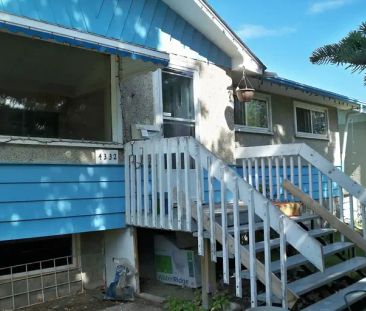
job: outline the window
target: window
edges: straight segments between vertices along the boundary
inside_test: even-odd
[[[62,236],[21,240],[10,241],[2,242],[0,245],[0,276],[7,275],[11,273],[8,267],[15,266],[12,270],[13,273],[19,273],[36,270],[51,268],[55,266],[62,266],[72,264],[72,235],[66,235]],[[40,261],[42,261],[42,266],[40,266]],[[56,257],[58,260],[53,261]],[[25,266],[28,262],[30,265]]]
[[[265,95],[261,94],[256,94],[253,100],[249,102],[240,103],[235,95],[234,108],[234,120],[237,130],[241,130],[253,132],[270,133],[272,132],[271,117],[270,96]]]
[[[111,122],[111,56],[85,50],[3,33],[0,33],[0,42],[5,48],[0,49],[0,135],[49,138],[100,141],[111,141],[112,137]]]
[[[191,136],[195,136],[195,111],[194,106],[193,83],[193,76],[179,72],[163,70],[162,73],[162,87],[163,109],[163,125],[164,137]]]
[[[327,108],[312,105],[296,102],[295,105],[295,121],[296,135],[300,137],[321,138],[328,139],[328,112]]]

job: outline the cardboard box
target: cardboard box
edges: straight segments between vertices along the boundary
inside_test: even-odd
[[[155,260],[156,276],[159,281],[165,283],[183,286],[185,287],[196,288],[201,286],[201,280],[200,261],[196,252],[192,250],[184,250],[177,247],[173,241],[161,235],[156,235],[154,238],[154,250]]]

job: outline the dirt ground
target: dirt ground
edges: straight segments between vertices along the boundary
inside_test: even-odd
[[[42,311],[46,310],[63,311],[97,311],[101,310],[110,311],[159,311],[163,308],[157,304],[153,304],[150,302],[142,299],[136,298],[134,302],[124,302],[126,303],[107,301],[103,300],[103,295],[100,291],[94,290],[96,291],[86,291],[82,293],[72,296],[62,298],[42,304],[37,305],[23,309],[27,311]]]

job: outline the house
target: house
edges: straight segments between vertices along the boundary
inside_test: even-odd
[[[0,233],[0,309],[22,307],[69,294],[83,288],[92,288],[108,284],[113,280],[115,267],[114,258],[126,258],[139,270],[132,283],[137,291],[144,263],[151,255],[150,234],[144,234],[143,227],[150,233],[185,232],[186,236],[194,234],[199,253],[203,258],[203,293],[207,291],[209,256],[213,263],[221,256],[224,283],[229,283],[229,271],[235,270],[236,295],[242,296],[242,265],[250,270],[252,306],[262,299],[255,288],[257,279],[266,285],[266,302],[271,305],[272,293],[291,307],[300,296],[337,278],[324,265],[324,256],[341,252],[356,245],[362,248],[362,242],[342,230],[342,240],[322,246],[316,238],[334,234],[334,228],[310,228],[308,233],[298,223],[314,223],[318,215],[308,214],[295,218],[282,217],[282,213],[272,202],[294,199],[294,193],[282,185],[288,179],[339,217],[336,221],[344,221],[344,197],[348,199],[349,220],[353,230],[355,225],[353,209],[366,203],[363,188],[335,167],[341,164],[341,150],[338,115],[346,110],[360,111],[363,104],[345,97],[267,74],[265,66],[204,0],[180,1],[166,0],[60,1],[0,1],[0,40],[2,48],[0,52],[0,160]],[[270,247],[282,247],[287,242],[299,253],[289,258],[289,269],[307,263],[312,267],[312,288],[306,287],[307,278],[286,287],[285,268],[279,278],[279,263],[271,262]],[[242,75],[243,69],[257,91],[251,103],[238,103],[234,90]],[[345,258],[339,276],[364,267],[366,263],[363,257]],[[249,246],[240,245],[240,236],[244,231],[250,235]],[[255,241],[255,229],[265,231],[264,241]],[[255,249],[265,252],[264,263],[256,259]],[[282,238],[270,241],[270,227]],[[363,284],[361,279],[345,291],[352,290]],[[146,245],[142,256],[138,256],[138,245]],[[229,258],[229,254],[234,256],[235,265]]]

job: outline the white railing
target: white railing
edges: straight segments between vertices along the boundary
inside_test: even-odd
[[[236,295],[241,296],[241,264],[251,271],[251,288],[252,306],[256,306],[256,283],[257,279],[266,285],[267,304],[271,305],[272,293],[292,305],[296,300],[296,295],[285,289],[288,299],[284,299],[281,282],[271,271],[270,228],[276,232],[302,254],[320,270],[324,269],[321,244],[288,217],[282,217],[282,213],[268,198],[257,191],[232,168],[214,155],[192,137],[173,138],[131,142],[125,145],[126,222],[130,225],[169,230],[197,231],[199,255],[204,256],[204,230],[209,232],[211,259],[216,262],[216,240],[222,245],[224,282],[229,283],[229,253],[235,256]],[[264,246],[265,257],[264,264],[256,259],[255,244],[255,216],[263,220],[265,233]],[[241,245],[239,214],[243,205],[247,206],[250,242],[248,248]],[[230,236],[227,215],[230,211],[234,215],[234,236]],[[221,220],[216,216],[221,211]]]
[[[0,310],[10,310],[21,309],[55,299],[72,295],[83,290],[83,284],[82,269],[77,263],[78,258],[70,256],[49,259],[17,265],[0,268]]]
[[[365,209],[366,199],[366,190],[360,185],[322,156],[306,144],[283,144],[281,145],[275,145],[252,147],[244,147],[236,149],[236,158],[242,168],[242,177],[271,200],[278,201],[286,201],[295,199],[283,187],[283,180],[288,180],[323,206],[327,207],[330,212],[338,217],[341,221],[349,223],[351,228],[355,230],[355,227],[362,228],[363,236],[366,237]]]

